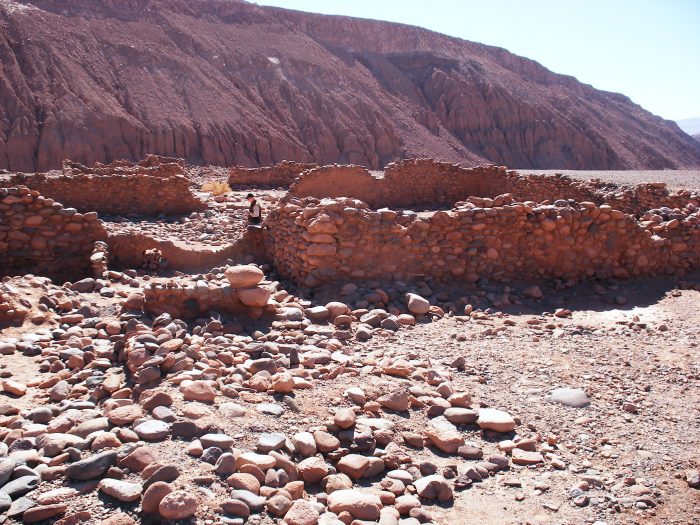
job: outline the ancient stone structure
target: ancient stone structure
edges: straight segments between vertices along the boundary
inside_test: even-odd
[[[310,286],[334,280],[371,279],[403,280],[427,277],[473,281],[483,278],[502,280],[554,278],[576,280],[584,278],[627,277],[660,274],[682,274],[700,266],[700,225],[698,192],[669,193],[663,185],[649,184],[626,188],[597,182],[587,183],[563,177],[525,177],[498,167],[465,168],[426,160],[414,160],[388,166],[383,177],[376,177],[361,167],[330,166],[307,171],[293,185],[288,196],[269,214],[268,254],[282,274]],[[416,213],[406,207],[450,209]]]
[[[49,275],[55,277],[64,277],[90,273],[90,258],[95,241],[107,239],[107,233],[95,212],[80,213],[41,195],[36,191],[23,186],[12,188],[0,188],[0,267],[5,275],[33,273]]]
[[[90,263],[92,268],[94,278],[104,278],[108,271],[109,261],[108,246],[106,242],[102,241],[95,241],[90,259]]]
[[[173,269],[186,269],[194,271],[207,271],[216,266],[223,264],[229,259],[241,260],[251,258],[264,259],[265,249],[263,243],[263,236],[259,230],[248,229],[237,242],[219,246],[194,245],[186,242],[167,239],[158,239],[148,235],[147,232],[135,234],[110,234],[109,241],[111,259],[116,268],[140,268],[144,266],[146,252],[154,253],[156,249],[163,261],[167,261],[167,267]]]
[[[231,187],[240,188],[252,187],[257,188],[274,188],[281,187],[288,188],[303,171],[318,167],[316,164],[292,162],[293,161],[283,161],[271,166],[267,166],[256,168],[247,168],[238,166],[229,168],[229,184]]]
[[[436,209],[442,207],[450,208],[457,202],[471,196],[492,198],[509,192],[518,201],[553,202],[559,199],[570,199],[610,205],[629,214],[666,206],[674,208],[698,198],[698,193],[685,190],[674,195],[669,192],[663,183],[642,184],[632,187],[623,187],[600,181],[583,181],[564,176],[525,176],[498,166],[483,166],[468,168],[429,159],[410,159],[387,165],[383,175],[377,175],[360,166],[333,165],[320,167],[305,171],[290,188],[290,194],[302,197],[347,197],[359,199],[376,209],[383,207]]]
[[[167,313],[176,318],[193,319],[206,315],[211,311],[248,317],[256,319],[266,314],[275,314],[276,308],[272,303],[268,303],[272,289],[260,283],[263,277],[263,272],[253,266],[240,266],[226,269],[227,281],[202,279],[195,281],[174,279],[154,283],[144,290],[144,309],[156,315]]]
[[[177,215],[205,209],[206,205],[193,195],[188,179],[184,175],[182,161],[173,162],[154,156],[150,156],[140,163],[134,164],[121,161],[108,166],[97,165],[91,169],[65,160],[63,174],[16,174],[0,178],[0,186],[9,187],[23,185],[39,192],[44,196],[83,212],[94,212],[107,215]]]
[[[63,175],[97,174],[95,175],[145,175],[157,177],[169,177],[181,175],[185,176],[185,164],[184,159],[147,154],[144,159],[136,163],[124,160],[117,160],[107,164],[103,164],[99,162],[90,167],[67,159],[63,161],[62,166]]]

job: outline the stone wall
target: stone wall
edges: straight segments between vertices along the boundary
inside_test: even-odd
[[[91,269],[89,260],[95,241],[106,239],[107,235],[95,212],[80,213],[41,195],[38,191],[23,187],[0,188],[0,275],[8,275],[32,273],[51,276],[55,278],[67,278],[88,275]]]
[[[262,235],[259,229],[250,228],[246,230],[242,238],[232,243],[220,246],[208,246],[196,245],[183,241],[175,241],[168,239],[157,239],[142,233],[110,234],[108,242],[110,254],[110,264],[115,268],[122,269],[142,267],[144,251],[157,249],[167,261],[167,268],[171,270],[190,271],[207,271],[214,267],[232,262],[247,262],[264,258],[265,250],[263,244]]]
[[[690,204],[669,221],[659,214],[648,213],[642,222],[604,203],[557,201],[557,206],[517,203],[511,194],[494,198],[473,198],[448,211],[435,211],[418,214],[411,211],[373,210],[363,201],[343,198],[327,199],[287,197],[268,217],[269,233],[267,239],[268,255],[282,275],[310,286],[334,280],[371,279],[405,280],[428,277],[440,280],[476,280],[486,278],[500,281],[549,278],[571,279],[643,276],[657,274],[681,274],[700,267],[700,230],[697,204]]]
[[[187,178],[182,175],[167,176],[113,174],[109,175],[97,174],[62,175],[42,174],[16,174],[0,178],[0,186],[8,187],[22,185],[37,191],[46,197],[83,212],[95,211],[102,215],[138,215],[153,216],[161,214],[170,215],[179,215],[205,209],[206,205],[194,196]]]
[[[62,162],[62,171],[64,175],[94,174],[97,175],[145,175],[157,177],[170,177],[180,175],[184,176],[186,167],[183,159],[148,154],[142,161],[135,163],[124,160],[117,160],[109,164],[97,163],[90,167],[67,159]]]
[[[647,210],[667,206],[672,208],[684,205],[699,198],[698,193],[687,190],[672,195],[663,183],[644,184],[628,187],[597,181],[587,182],[560,175],[553,176],[539,175],[524,176],[497,166],[483,166],[471,168],[427,159],[411,159],[389,164],[385,169],[383,176],[372,173],[360,166],[329,165],[305,171],[290,188],[290,194],[300,197],[346,197],[359,199],[375,209],[383,207],[427,209],[448,208],[470,196],[475,196],[492,198],[498,195],[509,193],[519,202],[551,203],[559,199],[592,202],[599,204],[608,204],[627,213],[642,213]]]
[[[168,313],[176,318],[189,320],[204,316],[208,316],[212,311],[237,317],[257,319],[265,315],[270,315],[276,313],[276,307],[272,302],[262,306],[246,305],[241,300],[239,292],[227,282],[201,280],[197,281],[172,279],[164,282],[154,283],[144,290],[145,303],[144,310],[154,315]]]
[[[317,167],[317,165],[308,163],[300,163],[289,161],[283,161],[275,165],[256,168],[233,167],[229,168],[229,186],[240,188],[244,187],[259,188],[276,188],[281,187],[288,188],[303,171]]]

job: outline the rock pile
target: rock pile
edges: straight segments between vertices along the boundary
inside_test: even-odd
[[[97,491],[120,503],[140,503],[141,512],[173,520],[199,515],[201,505],[190,477],[183,479],[182,467],[167,460],[157,443],[179,448],[181,439],[202,473],[193,481],[212,488],[227,487],[213,506],[225,523],[242,523],[253,513],[264,512],[289,524],[346,523],[359,519],[397,525],[402,518],[431,522],[430,503],[452,500],[454,493],[509,467],[510,459],[504,454],[483,460],[480,446],[465,441],[462,431],[468,428],[502,432],[513,439],[512,464],[545,464],[546,458],[532,451],[538,441],[515,435],[516,422],[509,414],[497,410],[473,408],[470,394],[452,389],[451,370],[432,367],[420,359],[387,357],[377,362],[346,352],[330,332],[298,331],[306,317],[325,324],[331,317],[350,316],[350,308],[341,303],[304,310],[291,295],[275,305],[278,331],[256,338],[232,333],[216,319],[190,329],[183,321],[162,313],[148,325],[139,310],[148,303],[137,291],[127,297],[122,317],[112,320],[85,317],[77,295],[51,287],[51,308],[59,316],[59,328],[24,335],[26,339],[2,342],[0,348],[36,355],[43,378],[28,385],[6,377],[1,384],[4,392],[16,396],[37,395],[47,403],[40,407],[22,411],[9,405],[0,405],[0,457],[0,503],[10,516],[30,522],[67,515],[71,500]],[[289,394],[369,365],[385,378],[376,386],[346,388],[344,404],[331,412],[327,421],[291,433],[273,432],[261,433],[254,448],[245,448],[208,415],[214,406],[234,418],[245,414],[244,405],[222,401],[227,398],[256,405],[258,413],[278,415],[285,411],[274,396],[286,396],[290,409],[294,403]],[[223,272],[235,292],[262,290],[263,273],[254,266],[229,267]],[[479,462],[442,468],[414,459],[414,451],[427,447]],[[410,412],[431,417],[431,425],[424,433],[398,432],[392,414]],[[51,489],[43,484],[70,479],[71,487]],[[406,299],[414,305],[425,302],[418,295]]]

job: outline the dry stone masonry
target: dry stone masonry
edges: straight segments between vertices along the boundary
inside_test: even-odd
[[[301,197],[346,197],[358,199],[376,209],[384,207],[433,209],[452,206],[470,196],[493,198],[509,192],[519,202],[531,201],[539,203],[567,199],[605,204],[630,214],[662,207],[683,207],[686,203],[700,199],[698,192],[686,190],[671,194],[662,183],[646,183],[630,187],[625,187],[599,181],[581,181],[566,176],[522,175],[499,166],[483,166],[468,168],[429,159],[409,159],[387,165],[384,172],[371,172],[362,166],[342,165],[332,165],[315,168],[303,172],[290,188],[290,194]]]
[[[452,279],[473,282],[483,278],[501,281],[549,278],[572,280],[612,277],[622,278],[661,274],[682,275],[700,265],[699,193],[686,191],[673,195],[661,184],[646,184],[630,188],[581,182],[564,177],[523,177],[499,167],[464,168],[423,159],[389,166],[383,177],[377,177],[360,167],[330,166],[307,171],[298,179],[278,208],[270,212],[267,244],[270,258],[283,275],[311,286],[330,281],[360,279],[404,280],[430,277],[444,281]],[[404,209],[409,206],[423,208],[430,205],[449,209],[419,212]]]
[[[229,169],[229,186],[239,188],[266,188],[289,187],[303,171],[318,167],[316,164],[305,163],[301,163],[290,161],[283,161],[277,164],[257,168],[233,167]]]
[[[81,213],[72,208],[65,208],[60,204],[26,187],[0,188],[0,267],[5,275],[30,273],[45,274],[60,277],[90,272],[90,259],[95,241],[106,239],[107,234],[95,212]]]
[[[105,232],[113,224],[63,207],[25,186],[0,190],[2,261],[36,266],[39,272],[60,266],[63,256],[93,275],[59,285],[42,276],[5,277],[0,285],[0,326],[11,326],[0,338],[0,521],[134,525],[138,522],[281,523],[288,525],[411,525],[450,522],[474,500],[515,513],[546,512],[559,521],[594,523],[594,518],[644,520],[670,510],[678,487],[656,482],[657,472],[672,470],[692,488],[700,484],[690,453],[680,453],[677,430],[656,453],[659,395],[670,389],[694,402],[692,384],[698,371],[667,366],[680,355],[667,353],[654,372],[652,358],[635,381],[628,355],[606,345],[612,331],[590,330],[536,286],[489,282],[554,277],[564,280],[687,272],[699,265],[697,194],[672,194],[658,184],[624,188],[557,177],[522,177],[498,167],[466,168],[421,160],[395,164],[382,177],[354,167],[328,167],[330,186],[317,170],[306,171],[283,200],[269,200],[266,225],[247,228],[233,220],[236,243],[192,246],[192,242],[157,237],[145,227]],[[634,316],[619,326],[621,347],[632,347],[636,357],[659,346],[669,326]],[[199,227],[219,212],[211,200],[202,216],[159,221],[160,232]],[[46,249],[69,228],[68,254],[31,248],[34,236],[47,237]],[[601,281],[592,287],[618,305],[618,284]],[[245,254],[258,264],[267,256],[275,266],[216,261]],[[538,314],[509,315],[502,305],[514,305]],[[183,273],[172,266],[202,266],[202,274]],[[236,204],[240,196],[220,195],[217,204]],[[626,440],[633,422],[640,442]],[[428,186],[440,178],[445,184],[431,193]],[[339,279],[344,286],[311,287]],[[113,177],[108,172],[68,176]],[[479,494],[459,495],[481,483]],[[277,280],[279,273],[304,285]],[[106,169],[143,169],[115,164]],[[552,366],[552,353],[565,366]],[[611,424],[622,430],[608,437]],[[140,172],[118,176],[150,177]]]
[[[63,173],[17,174],[0,177],[0,186],[9,187],[20,185],[26,186],[55,201],[74,208],[81,212],[96,212],[102,215],[138,215],[153,216],[161,214],[176,215],[202,210],[207,206],[192,193],[181,162],[160,162],[161,158],[151,156],[141,163],[135,164],[122,161],[106,166],[100,165],[90,168],[65,160]]]
[[[203,279],[193,282],[189,280],[171,280],[151,284],[144,292],[144,309],[155,316],[166,313],[176,318],[187,319],[194,319],[205,316],[211,311],[254,318],[259,318],[264,314],[274,314],[275,310],[274,305],[268,303],[271,293],[271,287],[258,284],[263,278],[263,273],[257,267],[244,265],[227,269],[226,276],[228,282],[212,279]]]

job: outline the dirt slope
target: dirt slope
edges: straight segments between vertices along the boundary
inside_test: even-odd
[[[88,163],[119,158],[141,158],[148,152],[185,157],[191,163],[261,165],[285,159],[323,163],[350,162],[377,168],[400,157],[425,156],[469,164],[491,162],[526,168],[612,169],[675,168],[700,165],[700,145],[672,123],[652,115],[622,95],[599,91],[501,49],[456,39],[411,26],[261,7],[233,0],[105,0],[97,4],[87,0],[0,0],[0,168],[25,171],[53,169],[66,157]]]

